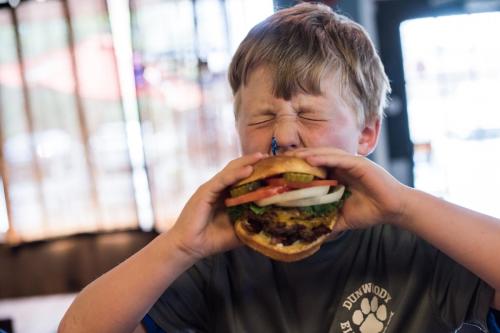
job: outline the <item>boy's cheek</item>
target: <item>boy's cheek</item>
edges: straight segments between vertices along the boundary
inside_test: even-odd
[[[356,140],[356,133],[344,132],[344,131],[332,128],[325,128],[323,129],[318,129],[314,131],[303,132],[303,136],[304,142],[307,147],[332,147],[341,149],[352,153],[356,152],[357,147]]]
[[[241,149],[243,154],[245,155],[257,152],[269,153],[269,149],[272,135],[268,135],[265,131],[258,131],[250,129],[245,129],[247,130],[240,131],[239,136],[240,134]],[[269,139],[267,140],[267,136]]]

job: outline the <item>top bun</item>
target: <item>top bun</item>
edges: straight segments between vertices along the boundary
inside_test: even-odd
[[[303,159],[297,157],[280,155],[281,156],[273,156],[260,160],[253,166],[254,168],[253,173],[248,177],[235,184],[234,187],[255,181],[290,172],[310,174],[321,179],[326,179],[326,169],[312,166]]]

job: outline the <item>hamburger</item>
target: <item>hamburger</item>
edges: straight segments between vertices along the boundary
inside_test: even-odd
[[[243,243],[255,250],[275,260],[290,262],[300,260],[309,256],[316,252],[331,233],[339,211],[347,194],[344,186],[339,184],[337,180],[327,179],[326,169],[312,166],[300,158],[288,156],[273,156],[259,161],[254,166],[253,173],[230,188],[230,196],[225,201],[229,216],[234,225],[236,234]]]

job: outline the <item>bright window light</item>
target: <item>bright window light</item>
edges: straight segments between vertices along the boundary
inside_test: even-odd
[[[451,201],[493,216],[500,217],[500,208],[496,193],[500,185],[500,179],[497,175],[500,165],[500,102],[498,96],[498,87],[500,80],[500,40],[494,37],[494,31],[500,31],[500,12],[436,17],[410,20],[402,23],[400,27],[411,138],[414,144],[414,171],[416,187]]]

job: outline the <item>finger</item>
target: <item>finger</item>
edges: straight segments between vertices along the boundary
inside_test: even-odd
[[[327,155],[315,156],[317,155],[306,158],[306,160],[310,165],[324,167],[330,169],[330,173],[329,176],[338,180],[345,185],[352,186],[359,182],[367,173],[367,166],[364,164],[370,161],[362,156],[344,155]]]
[[[354,168],[358,167],[364,162],[365,158],[360,156],[351,155],[346,153],[330,153],[328,154],[319,154],[309,155],[305,157],[306,161],[310,164],[314,166],[322,166],[327,167],[338,168],[346,170],[350,170]]]
[[[244,178],[249,176],[251,172],[249,174],[248,170],[253,170],[253,165],[262,159],[269,156],[265,153],[258,152],[253,154],[243,156],[230,162],[225,168],[213,178],[221,182],[220,186],[226,187],[233,184],[238,181]]]
[[[255,164],[255,163],[264,158],[269,156],[268,154],[259,152],[258,152],[251,154],[242,156],[229,162],[224,168],[223,171],[227,169],[236,168],[238,168],[242,166],[251,165]]]
[[[220,172],[213,178],[207,183],[207,187],[211,194],[214,195],[214,200],[218,197],[220,193],[228,187],[247,177],[252,173],[254,164],[268,155],[259,152],[249,155],[247,155],[232,161]]]
[[[283,155],[290,156],[296,156],[300,153],[308,150],[312,148],[299,148],[295,149],[286,151]]]
[[[253,167],[250,165],[243,165],[245,166],[240,166],[228,169],[223,170],[207,183],[209,191],[213,193],[217,193],[221,192],[230,186],[238,182],[238,181],[247,177],[253,172]]]
[[[334,234],[338,234],[339,233],[350,229],[347,225],[343,216],[344,215],[340,215],[337,217],[337,221],[335,224],[332,229],[332,233]]]

